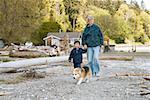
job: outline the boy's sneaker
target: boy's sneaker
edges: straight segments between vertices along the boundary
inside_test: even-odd
[[[97,77],[93,77],[89,80],[92,81],[96,81],[97,79]]]
[[[96,76],[96,72],[95,71],[92,75],[92,77],[95,77]]]
[[[100,72],[96,73],[95,71],[95,73],[91,75],[94,77],[97,76],[95,77],[100,77]]]

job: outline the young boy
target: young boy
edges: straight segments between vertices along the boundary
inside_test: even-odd
[[[80,46],[80,42],[79,41],[75,41],[74,43],[74,47],[70,54],[69,58],[69,62],[71,62],[72,58],[73,60],[74,68],[81,68],[81,65],[83,58],[82,54],[86,52],[86,50],[83,50]]]

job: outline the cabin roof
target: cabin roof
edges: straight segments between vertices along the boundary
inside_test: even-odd
[[[47,37],[51,35],[55,36],[59,38],[63,38],[66,34],[70,37],[68,38],[80,38],[81,37],[81,33],[79,32],[63,32],[59,33],[49,32],[47,35]]]

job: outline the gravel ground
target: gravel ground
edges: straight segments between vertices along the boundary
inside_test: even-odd
[[[130,73],[135,74],[150,74],[150,61],[149,57],[144,60],[140,60],[140,58],[137,58],[133,60],[135,61],[116,61],[106,60],[108,61],[102,60],[101,63],[101,77],[97,78],[95,77],[88,83],[82,83],[82,84],[78,86],[75,83],[77,82],[72,78],[71,73],[71,67],[66,64],[65,66],[63,61],[62,65],[61,63],[60,63],[53,65],[42,65],[45,66],[49,66],[46,68],[37,70],[37,71],[42,72],[46,72],[47,74],[45,78],[35,79],[29,80],[15,84],[4,84],[0,83],[0,91],[4,91],[10,93],[4,96],[0,96],[0,100],[150,100],[150,94],[142,96],[140,95],[141,91],[148,92],[146,91],[150,92],[150,82],[147,80],[143,79],[143,76],[115,76],[116,72],[118,74]],[[0,74],[0,79],[10,79],[14,78],[20,74],[21,73],[15,73],[13,74]]]

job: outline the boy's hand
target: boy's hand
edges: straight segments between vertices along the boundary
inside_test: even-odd
[[[71,60],[67,60],[70,62],[71,62]]]
[[[84,45],[84,49],[87,49],[87,45]]]

